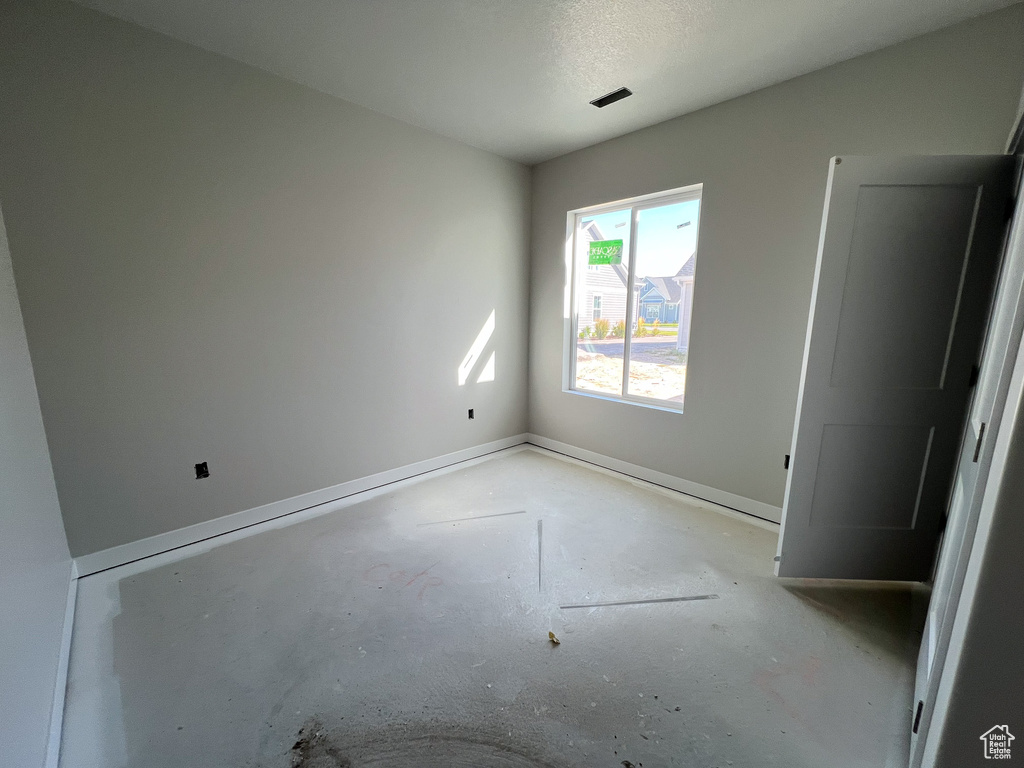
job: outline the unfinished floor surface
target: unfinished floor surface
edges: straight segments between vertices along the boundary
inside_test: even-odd
[[[281,768],[600,766],[844,767],[905,765],[921,595],[906,586],[856,586],[780,580],[772,576],[777,533],[686,502],[684,497],[532,450],[512,450],[303,522],[271,530],[154,567],[138,564],[85,578],[80,582],[61,760],[63,768],[238,766]]]

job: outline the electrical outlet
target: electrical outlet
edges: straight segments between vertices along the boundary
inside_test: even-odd
[[[201,479],[208,478],[210,474],[209,471],[207,462],[203,462],[195,464],[196,479]]]
[[[474,410],[472,408],[468,410],[468,418],[472,421],[475,417]]]

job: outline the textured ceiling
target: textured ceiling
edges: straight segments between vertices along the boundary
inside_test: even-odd
[[[80,0],[82,4],[266,70],[389,115],[519,161],[533,163],[622,134],[1007,5],[1011,0]],[[598,111],[587,102],[621,86],[632,88],[634,96]]]

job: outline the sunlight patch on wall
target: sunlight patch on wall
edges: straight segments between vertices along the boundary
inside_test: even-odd
[[[484,324],[466,356],[458,369],[458,386],[464,386],[469,379],[493,334],[495,327],[495,311],[493,310]],[[477,383],[494,380],[494,369],[495,355],[492,351],[491,356],[477,380]],[[486,378],[489,372],[490,378]]]
[[[493,350],[488,360],[477,379],[477,383],[492,382],[495,380],[495,360],[496,354]]]

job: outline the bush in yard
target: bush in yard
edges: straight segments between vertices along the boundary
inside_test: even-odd
[[[615,338],[624,338],[625,334],[625,326],[624,321],[621,320],[616,323],[611,332],[612,336]]]
[[[655,319],[652,325],[653,329],[653,335],[658,335],[660,330],[661,323],[659,319]]]
[[[608,336],[609,328],[609,320],[605,318],[600,318],[595,320],[595,334],[598,339],[603,339]]]
[[[635,337],[643,337],[647,336],[649,332],[647,326],[645,319],[642,317],[637,317],[636,328],[633,335]]]
[[[579,338],[584,339],[589,338],[591,334],[590,327],[586,325],[579,333]]]

